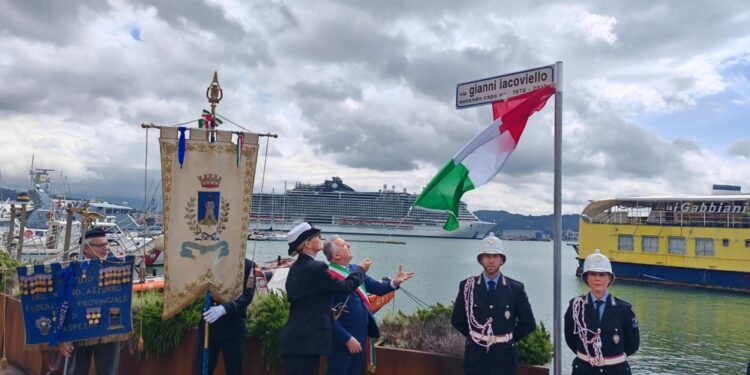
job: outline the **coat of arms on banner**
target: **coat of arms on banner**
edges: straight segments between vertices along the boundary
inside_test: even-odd
[[[164,205],[165,255],[165,298],[163,318],[167,319],[202,295],[207,289],[211,291],[213,298],[223,303],[229,302],[241,293],[251,199],[257,158],[258,134],[199,129],[165,128],[161,130],[162,173]]]

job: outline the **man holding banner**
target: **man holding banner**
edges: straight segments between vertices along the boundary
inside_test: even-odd
[[[67,368],[67,375],[84,375],[88,374],[92,356],[93,356],[97,375],[116,375],[118,372],[120,352],[122,345],[122,341],[114,341],[112,342],[101,342],[91,345],[83,345],[83,342],[70,343],[62,342],[58,347],[58,352],[65,357],[70,359]],[[96,227],[86,231],[83,240],[83,255],[85,259],[106,259],[108,252],[109,242],[103,229]]]
[[[289,255],[299,254],[289,272],[286,284],[286,289],[290,307],[289,318],[281,333],[280,342],[280,350],[287,375],[308,375],[317,374],[321,355],[326,355],[330,352],[333,318],[330,306],[332,295],[340,293],[351,294],[365,281],[365,274],[370,264],[368,259],[362,266],[354,266],[352,272],[343,281],[329,277],[327,264],[313,259],[323,247],[319,229],[313,227],[305,221],[292,229],[287,235],[289,246]]]
[[[380,334],[377,325],[370,308],[368,293],[379,295],[384,295],[399,288],[400,284],[414,276],[412,272],[404,272],[401,265],[394,280],[380,282],[366,275],[365,281],[354,293],[346,294],[336,294],[333,298],[334,317],[333,346],[327,360],[327,375],[361,375],[365,367],[366,358],[369,372],[375,372],[374,343],[370,338],[379,338]],[[356,266],[350,264],[353,257],[350,244],[338,235],[334,235],[324,242],[323,251],[329,262],[329,273],[336,279],[345,279]]]
[[[210,326],[208,343],[209,347],[208,364],[208,373],[212,374],[217,363],[219,352],[222,352],[227,374],[242,374],[242,355],[246,336],[247,308],[252,301],[254,295],[255,285],[254,269],[255,265],[252,261],[245,259],[244,272],[244,288],[242,294],[231,302],[222,304],[212,299],[210,308],[202,314],[198,329],[198,351],[196,357],[196,365],[194,369],[196,374],[201,373],[202,365],[202,354],[204,342],[204,326],[207,321]]]

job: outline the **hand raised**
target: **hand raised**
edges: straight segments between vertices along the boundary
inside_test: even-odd
[[[403,269],[403,265],[399,265],[399,268],[397,273],[394,279],[394,284],[398,286],[403,282],[410,279],[414,274],[413,272],[404,272]]]
[[[359,265],[363,268],[364,272],[368,272],[372,262],[369,257],[361,261]]]

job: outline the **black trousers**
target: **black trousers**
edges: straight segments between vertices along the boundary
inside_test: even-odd
[[[320,355],[282,355],[282,361],[287,375],[313,375],[318,374],[318,370],[320,362]]]
[[[218,361],[219,352],[223,353],[224,362],[227,375],[242,375],[242,358],[245,340],[244,338],[239,338],[217,339],[209,338],[208,370],[208,374],[213,374],[215,368]],[[204,341],[203,336],[199,334],[197,353],[195,357],[194,374],[198,375],[202,374],[203,345]]]

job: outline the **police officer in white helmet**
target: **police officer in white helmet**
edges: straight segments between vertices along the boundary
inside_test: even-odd
[[[564,332],[567,345],[576,355],[572,365],[572,374],[631,374],[627,358],[636,352],[639,346],[639,329],[637,319],[629,303],[611,295],[608,290],[615,278],[609,259],[597,249],[585,259],[583,272],[581,277],[590,289],[590,293],[571,299],[564,321]]]
[[[481,243],[477,261],[483,266],[483,271],[480,275],[461,281],[452,314],[452,325],[466,337],[464,360],[464,369],[467,374],[515,374],[518,364],[517,342],[533,331],[536,325],[534,316],[522,283],[507,277],[500,272],[500,268],[506,263],[507,258],[503,250],[502,241],[490,233]]]

